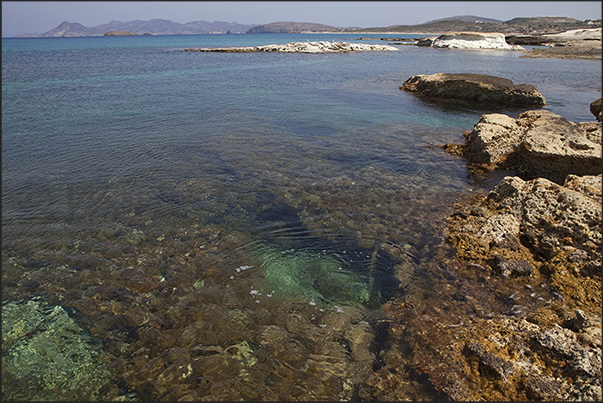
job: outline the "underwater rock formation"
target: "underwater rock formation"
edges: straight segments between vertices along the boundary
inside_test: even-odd
[[[347,261],[335,254],[327,254],[314,251],[294,250],[282,251],[265,246],[257,249],[262,253],[257,257],[262,263],[262,267],[265,271],[265,278],[268,289],[264,291],[281,298],[292,300],[301,300],[312,304],[347,303],[369,305],[379,300],[379,292],[373,285],[373,280],[366,276],[362,276],[354,272]]]
[[[100,342],[92,338],[87,331],[75,322],[63,307],[50,305],[38,298],[24,301],[13,301],[2,304],[2,396],[5,400],[97,400],[97,392],[111,379],[111,373],[99,362],[103,352]]]

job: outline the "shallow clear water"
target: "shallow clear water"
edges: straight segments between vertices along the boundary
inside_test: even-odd
[[[176,346],[202,367],[190,371],[209,371],[210,359],[227,359],[233,372],[211,374],[212,383],[223,382],[225,390],[236,388],[238,376],[247,376],[264,385],[263,392],[219,392],[207,386],[187,386],[191,397],[307,399],[351,397],[350,372],[363,370],[371,361],[358,350],[351,350],[355,358],[332,374],[334,384],[322,378],[318,369],[299,369],[298,358],[284,353],[285,340],[297,343],[300,355],[317,355],[346,332],[348,339],[368,337],[370,330],[359,330],[386,299],[399,297],[442,240],[441,229],[452,203],[459,195],[493,186],[495,180],[477,180],[467,170],[463,160],[446,154],[438,145],[463,141],[462,132],[471,129],[483,112],[501,112],[516,116],[524,109],[476,109],[427,103],[398,88],[413,74],[469,72],[495,75],[536,85],[547,100],[546,108],[575,122],[593,120],[588,104],[601,96],[601,65],[596,61],[519,58],[520,52],[462,51],[401,46],[397,52],[343,54],[185,53],[188,47],[246,46],[306,40],[354,40],[357,36],[345,34],[300,35],[219,35],[11,39],[2,39],[2,196],[3,300],[17,300],[42,295],[50,301],[82,311],[93,334],[104,342],[115,383],[142,398],[181,397],[187,393],[167,392],[177,381],[145,390],[145,382],[158,382],[152,370],[135,377],[132,368],[146,368],[142,362],[131,363],[132,349],[148,348],[147,361]],[[156,339],[143,337],[149,320],[158,322]],[[270,376],[276,368],[301,370],[278,379]],[[128,325],[115,325],[115,317],[125,317]],[[350,288],[367,297],[350,296]],[[206,352],[192,358],[192,350]]]

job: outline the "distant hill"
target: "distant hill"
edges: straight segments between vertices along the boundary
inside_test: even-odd
[[[266,33],[291,33],[314,32],[332,32],[343,31],[345,28],[341,28],[317,23],[293,22],[286,21],[284,22],[277,22],[256,26],[251,28],[246,32],[251,34]]]
[[[86,27],[79,23],[63,22],[57,27],[45,33],[40,34],[36,33],[24,33],[17,36],[20,37],[65,37],[88,36],[101,36],[108,32],[115,31],[121,31],[130,32],[136,34],[175,35],[219,33],[246,33],[253,25],[230,22],[215,21],[211,22],[205,21],[194,21],[183,24],[163,19],[154,19],[147,21],[137,20],[126,22],[114,21],[94,27]]]
[[[517,18],[507,21],[500,21],[471,16],[471,18],[477,18],[483,20],[483,22],[475,22],[467,21],[467,16],[462,16],[442,19],[416,25],[396,25],[384,27],[363,28],[358,31],[365,32],[388,32],[403,33],[436,34],[464,31],[485,32],[497,32],[507,34],[519,34],[523,35],[530,34],[551,34],[576,29],[596,28],[601,27],[601,20],[589,21],[590,20],[582,21],[566,17],[543,17]]]
[[[520,17],[505,21],[475,16],[463,15],[434,20],[415,25],[395,25],[384,27],[361,28],[357,27],[338,27],[315,23],[286,21],[260,25],[239,24],[235,22],[209,21],[195,21],[182,24],[162,19],[155,19],[148,21],[137,20],[126,22],[114,21],[94,27],[86,27],[78,23],[64,22],[52,30],[42,34],[23,33],[17,37],[61,37],[84,36],[100,36],[113,31],[122,31],[140,35],[148,34],[163,35],[205,34],[212,33],[292,33],[315,32],[346,32],[350,33],[361,32],[382,32],[424,34],[438,34],[461,31],[492,32],[520,35],[553,34],[576,29],[597,28],[601,27],[601,20],[588,20],[582,21],[566,17],[536,17],[528,18]]]
[[[467,15],[459,16],[450,17],[428,21],[424,24],[433,23],[447,21],[457,21],[461,22],[480,23],[488,22],[491,23],[497,23],[504,22],[501,20],[493,19],[475,16]]]

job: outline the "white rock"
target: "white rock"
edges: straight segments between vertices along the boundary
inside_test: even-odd
[[[459,32],[441,35],[432,42],[432,47],[440,48],[461,49],[484,49],[507,50],[526,50],[522,47],[517,45],[510,45],[506,43],[504,34],[500,33]]]
[[[212,48],[192,49],[185,49],[191,51],[218,52],[268,52],[291,53],[341,53],[365,51],[394,51],[399,49],[393,46],[374,44],[365,44],[342,42],[314,41],[308,41],[304,42],[293,42],[288,44],[280,45],[275,44],[251,47]]]
[[[556,34],[549,34],[543,35],[543,38],[550,39],[561,42],[571,40],[602,40],[602,28],[595,28],[593,29],[580,29],[572,30]]]

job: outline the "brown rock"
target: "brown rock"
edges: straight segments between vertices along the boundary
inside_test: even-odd
[[[433,98],[453,99],[491,104],[530,105],[539,106],[545,105],[545,99],[535,86],[527,84],[515,84],[512,80],[494,76],[468,73],[456,74],[439,73],[431,75],[415,75],[406,80],[400,88],[407,91],[416,92],[421,95]]]
[[[600,98],[597,100],[593,101],[590,105],[590,110],[591,112],[597,119],[600,123],[602,120],[602,99]]]
[[[518,170],[527,178],[544,177],[560,184],[564,182],[567,175],[595,175],[601,172],[601,125],[594,122],[589,122],[576,124],[567,120],[561,116],[545,110],[531,110],[523,113],[515,120],[505,115],[497,114],[487,114],[482,117],[467,136],[463,154],[472,163],[480,164],[489,169],[497,168]]]

